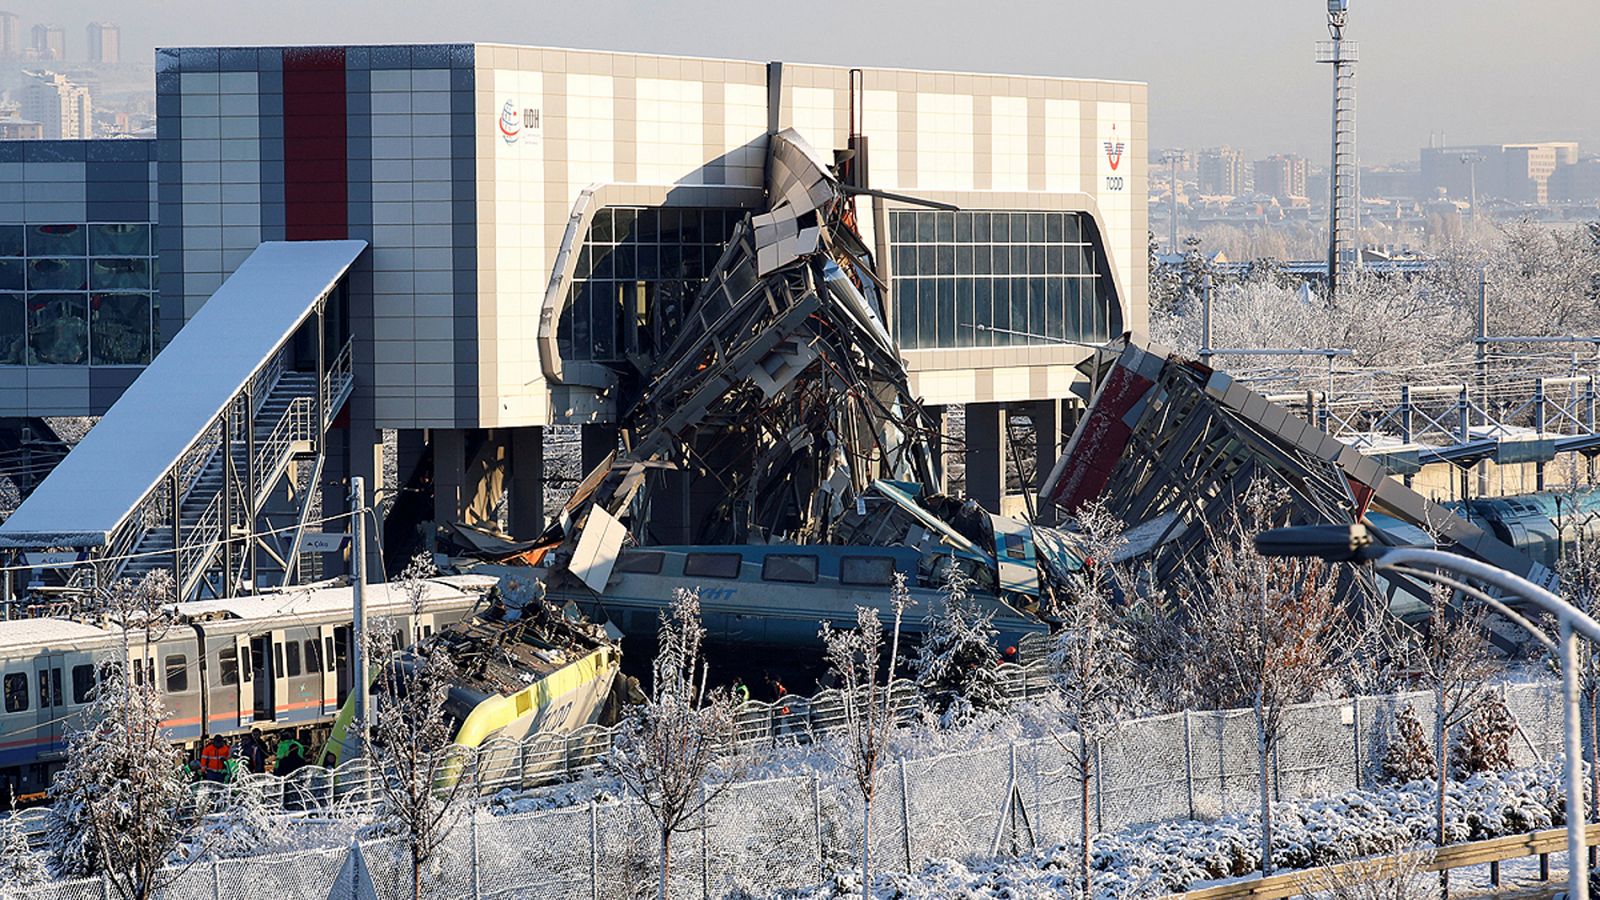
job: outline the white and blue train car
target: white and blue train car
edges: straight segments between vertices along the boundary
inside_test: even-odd
[[[265,732],[293,728],[327,729],[353,684],[352,589],[329,586],[272,594],[186,603],[179,607],[174,622],[146,642],[142,631],[131,631],[128,642],[117,625],[57,619],[24,619],[0,622],[0,797],[32,798],[47,790],[51,774],[64,763],[70,731],[78,727],[103,668],[121,664],[135,681],[157,685],[165,708],[164,727],[173,742],[192,747],[212,734],[237,735],[258,727]],[[364,597],[371,620],[389,620],[397,647],[410,644],[470,615],[495,580],[478,576],[447,576],[423,581],[420,612],[399,585],[368,585]]]

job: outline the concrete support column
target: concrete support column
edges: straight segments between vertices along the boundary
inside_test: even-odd
[[[606,458],[608,454],[617,449],[620,433],[619,428],[613,424],[583,424],[580,432],[582,470],[579,477],[585,477]]]
[[[540,425],[510,429],[510,466],[511,476],[509,517],[511,533],[518,538],[527,539],[535,537],[545,527],[544,500],[544,429]]]
[[[1059,400],[1048,400],[1029,404],[1028,413],[1033,426],[1035,439],[1034,482],[1025,488],[1035,493],[1035,516],[1038,524],[1053,525],[1057,521],[1055,508],[1037,495],[1056,463],[1061,449],[1059,420],[1060,414]]]
[[[405,429],[397,432],[397,485],[397,489],[410,483],[424,459],[427,451],[427,431],[420,429]]]
[[[1003,404],[993,403],[966,404],[965,446],[965,465],[966,495],[993,513],[998,513],[1005,484],[1005,422],[1006,410]]]
[[[465,446],[465,431],[460,429],[434,429],[429,432],[433,451],[434,521],[440,524],[453,524],[459,521],[465,497],[465,473],[466,469]]]
[[[947,457],[948,445],[948,421],[947,408],[943,406],[929,406],[924,408],[932,421],[933,431],[930,437],[931,451],[936,468],[937,488],[941,493],[948,493],[950,488],[949,466]]]

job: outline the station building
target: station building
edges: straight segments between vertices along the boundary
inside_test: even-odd
[[[321,475],[330,485],[356,473],[387,493],[379,449],[384,431],[397,432],[401,478],[430,458],[435,520],[449,522],[488,516],[485,492],[508,492],[511,531],[526,536],[543,525],[545,426],[580,424],[585,464],[617,446],[613,363],[661,348],[740,216],[763,209],[767,137],[790,127],[826,157],[857,134],[871,197],[861,197],[859,222],[890,285],[886,314],[921,397],[935,409],[965,408],[965,491],[995,509],[1032,485],[1005,484],[1007,417],[1026,414],[1039,428],[1037,473],[1046,474],[1082,397],[1084,346],[1146,327],[1146,86],[1140,83],[692,58],[483,44],[159,49],[157,53],[157,140],[0,143],[0,418],[101,414],[263,242],[350,239],[367,245],[341,279],[341,334],[348,335],[353,384]]]

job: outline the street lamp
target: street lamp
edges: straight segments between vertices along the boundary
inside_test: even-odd
[[[1268,530],[1256,535],[1256,548],[1263,556],[1316,558],[1336,562],[1371,562],[1376,569],[1385,569],[1454,587],[1487,603],[1527,630],[1548,647],[1558,643],[1562,674],[1566,788],[1567,792],[1568,900],[1588,900],[1587,859],[1585,853],[1580,728],[1577,674],[1577,635],[1600,645],[1600,623],[1548,590],[1507,570],[1452,553],[1419,547],[1389,547],[1376,543],[1365,525],[1359,524],[1286,527]],[[1556,617],[1559,623],[1559,643],[1553,641],[1529,621],[1480,590],[1425,567],[1449,571],[1524,599]]]

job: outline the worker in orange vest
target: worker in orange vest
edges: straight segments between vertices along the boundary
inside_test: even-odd
[[[228,760],[231,756],[231,750],[225,738],[220,734],[214,736],[202,749],[200,757],[201,776],[204,780],[219,783],[226,780]]]

